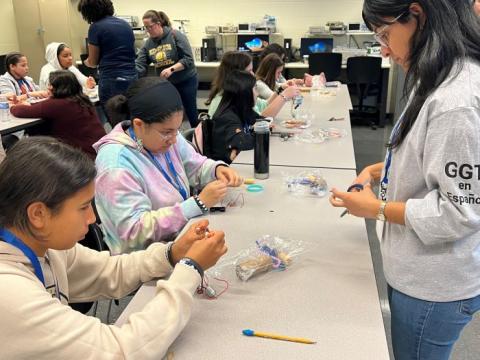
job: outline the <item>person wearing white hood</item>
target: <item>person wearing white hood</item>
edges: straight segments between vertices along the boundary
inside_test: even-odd
[[[48,63],[44,65],[41,70],[39,83],[40,89],[47,90],[48,86],[49,74],[54,71],[61,70],[68,70],[72,72],[82,86],[82,87],[91,89],[95,87],[96,83],[93,77],[87,77],[80,72],[73,64],[72,50],[64,43],[53,42],[47,45],[45,57]]]

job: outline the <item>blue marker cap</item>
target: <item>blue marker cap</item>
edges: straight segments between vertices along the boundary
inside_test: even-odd
[[[247,336],[254,336],[254,331],[250,329],[246,329],[242,331],[243,334]]]

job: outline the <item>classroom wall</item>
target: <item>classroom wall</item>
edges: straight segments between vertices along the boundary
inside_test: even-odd
[[[5,54],[12,51],[18,51],[19,46],[18,44],[17,31],[14,13],[12,0],[0,0],[0,24],[2,24],[2,29],[0,33],[0,54]]]
[[[292,38],[295,46],[299,46],[300,38],[304,36],[310,26],[323,25],[329,21],[343,21],[344,23],[361,21],[362,0],[255,0],[231,1],[207,0],[200,1],[196,0],[190,0],[163,2],[155,0],[113,0],[116,12],[120,15],[137,15],[140,21],[145,10],[154,9],[163,11],[172,19],[186,19],[190,20],[187,27],[189,38],[192,46],[196,47],[201,45],[201,40],[205,35],[204,30],[206,25],[224,25],[228,23],[236,25],[243,22],[258,23],[265,14],[276,16],[277,21],[277,31],[281,33],[288,38]]]

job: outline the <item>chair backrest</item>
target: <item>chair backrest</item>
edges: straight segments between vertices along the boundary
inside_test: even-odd
[[[364,99],[369,96],[371,89],[379,86],[381,79],[381,67],[382,59],[379,57],[360,56],[356,57],[350,57],[347,61],[347,82],[349,87],[355,86],[357,94],[359,98],[359,103],[358,107],[361,112],[363,108]]]
[[[309,63],[309,73],[312,75],[318,75],[323,72],[325,74],[327,81],[333,81],[337,79],[340,75],[341,71],[342,55],[341,53],[316,53],[310,54],[308,59]]]
[[[191,143],[193,139],[194,131],[195,133],[195,128],[190,128],[183,131],[182,130],[182,135],[185,139]]]
[[[353,84],[377,84],[380,82],[381,74],[381,66],[382,60],[380,57],[364,56],[360,56],[356,57],[352,57],[348,58],[347,63],[347,79],[348,83]]]
[[[89,229],[84,239],[78,242],[84,246],[95,250],[100,251],[108,250],[108,246],[106,244],[103,240],[103,233],[100,227],[97,223],[89,224]]]

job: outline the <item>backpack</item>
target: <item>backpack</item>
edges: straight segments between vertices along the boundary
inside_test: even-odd
[[[199,123],[196,127],[193,136],[192,143],[197,152],[207,157],[210,157],[212,150],[212,142],[214,122],[207,113],[200,113],[198,117]]]

